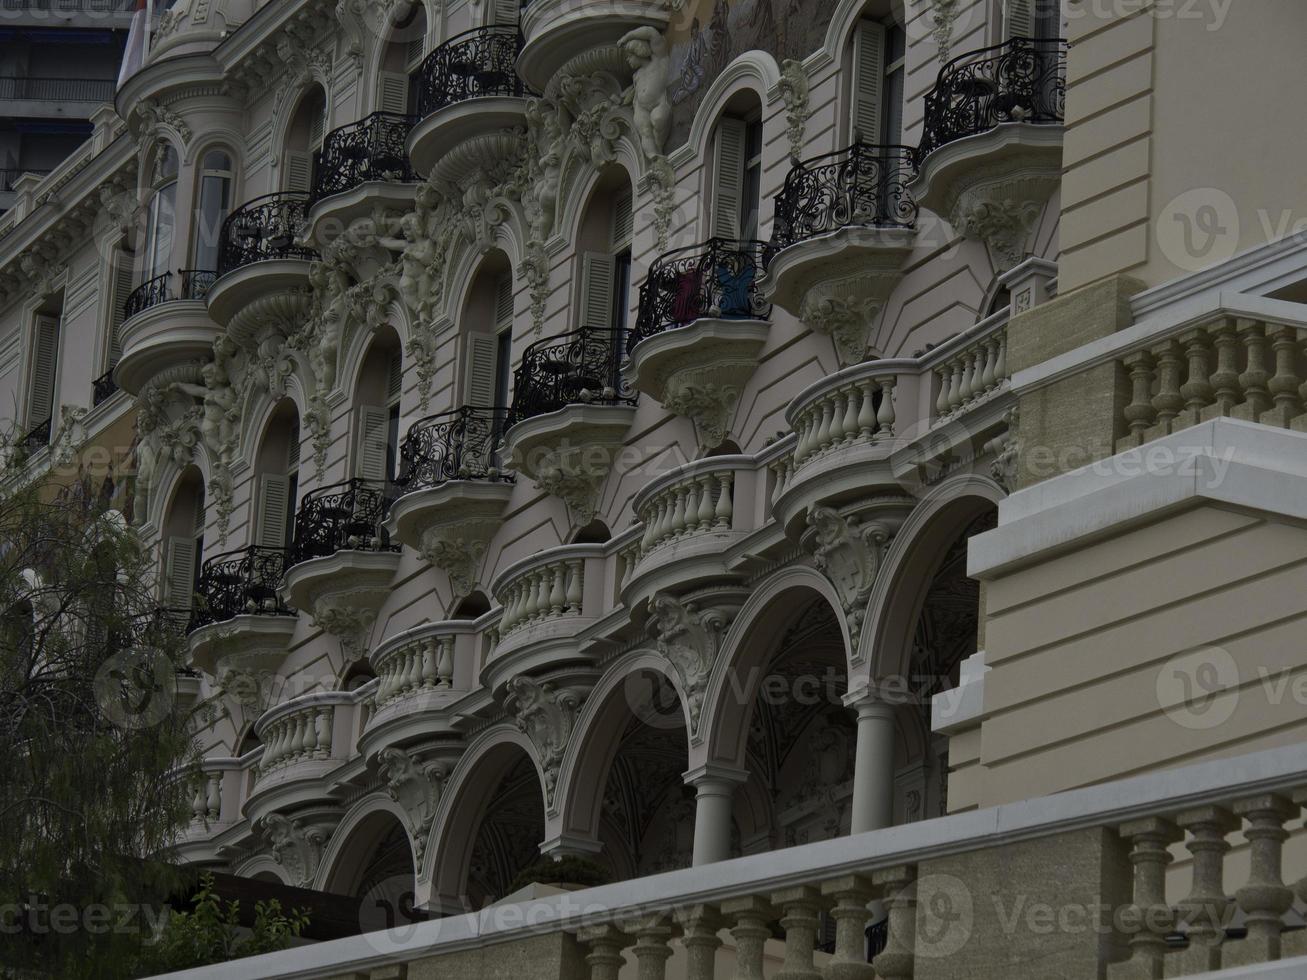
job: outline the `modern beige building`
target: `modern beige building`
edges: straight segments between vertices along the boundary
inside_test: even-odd
[[[1286,77],[1307,22],[1300,3],[1143,0],[339,0],[179,0],[89,141],[0,220],[0,388],[22,434],[9,466],[59,472],[109,451],[126,517],[158,555],[158,601],[188,633],[194,676],[178,681],[179,705],[205,705],[193,821],[178,846],[187,863],[357,898],[372,933],[196,975],[329,977],[1154,978],[1283,961],[1283,977],[1307,975],[1300,838],[1307,777],[1300,626],[1307,604],[1307,294],[1300,97]],[[578,866],[613,883],[576,892]]]

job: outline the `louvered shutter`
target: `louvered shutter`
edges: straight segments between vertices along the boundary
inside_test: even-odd
[[[36,316],[34,336],[32,373],[28,413],[28,425],[31,429],[52,417],[59,339],[59,321],[55,316]]]
[[[191,539],[177,536],[169,538],[167,544],[165,578],[166,597],[165,602],[167,609],[191,609],[195,576],[195,542]]]
[[[504,275],[497,280],[495,298],[495,327],[497,332],[504,329],[511,327],[514,314],[513,290],[512,279],[510,275]]]
[[[390,72],[382,72],[379,79],[379,89],[378,110],[386,112],[402,114],[407,112],[409,80],[406,75]]]
[[[520,0],[495,0],[494,9],[494,24],[512,26],[517,24],[521,5]]]
[[[399,401],[402,395],[403,377],[402,355],[397,351],[391,355],[388,367],[388,378],[387,397],[388,403],[393,404]]]
[[[326,108],[324,106],[321,112],[315,115],[311,123],[309,142],[309,147],[310,151],[319,149],[325,136],[326,116]]]
[[[120,254],[114,270],[111,303],[107,368],[113,368],[121,357],[121,326],[125,318],[125,304],[133,289],[134,271],[129,256]]]
[[[612,216],[611,243],[615,252],[621,250],[630,244],[633,234],[633,195],[629,192],[622,192],[614,202]]]
[[[258,545],[269,548],[281,548],[285,546],[287,535],[287,519],[289,503],[289,479],[285,476],[274,474],[266,474],[260,478],[258,498]]]
[[[874,144],[880,143],[882,138],[881,112],[883,100],[885,37],[885,27],[879,23],[865,19],[859,23],[854,35],[851,133],[864,142]]]
[[[286,156],[286,190],[296,192],[307,192],[311,189],[312,169],[312,160],[310,154],[299,151],[287,151]]]
[[[581,326],[608,328],[613,326],[615,262],[612,256],[595,253],[587,253],[582,258]]]
[[[425,46],[426,42],[425,29],[421,34],[409,40],[406,50],[406,66],[411,73],[425,58]]]
[[[497,353],[498,348],[497,339],[493,334],[469,333],[466,337],[464,375],[464,404],[475,407],[494,407],[496,383]]]
[[[745,161],[746,125],[742,120],[726,117],[719,123],[715,144],[715,163],[712,196],[713,219],[712,224],[713,236],[734,240],[740,236]]]
[[[387,477],[386,467],[388,442],[387,438],[389,415],[388,409],[363,405],[358,411],[357,443],[356,448],[356,475],[361,478],[374,481],[384,481]]]
[[[1034,36],[1034,25],[1035,17],[1034,6],[1035,0],[1005,0],[1005,38],[1022,37],[1029,38]]]

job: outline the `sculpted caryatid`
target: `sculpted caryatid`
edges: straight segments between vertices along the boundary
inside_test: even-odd
[[[619,43],[634,74],[632,100],[635,127],[640,136],[643,150],[647,157],[653,158],[661,155],[671,129],[671,105],[666,86],[669,61],[669,55],[666,43],[660,32],[652,26],[642,26],[626,34]]]

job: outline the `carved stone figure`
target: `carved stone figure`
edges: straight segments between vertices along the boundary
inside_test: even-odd
[[[627,33],[619,43],[634,74],[631,98],[635,128],[646,156],[652,158],[662,154],[671,130],[671,104],[666,85],[670,58],[665,39],[657,29],[651,26],[641,26]]]

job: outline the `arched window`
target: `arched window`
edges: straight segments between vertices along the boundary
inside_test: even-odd
[[[355,395],[355,451],[354,476],[375,483],[388,483],[394,480],[397,470],[401,396],[403,385],[403,368],[401,348],[398,336],[388,325],[379,330],[369,349],[360,372]]]
[[[217,269],[220,229],[231,207],[234,178],[231,156],[223,150],[215,149],[206,152],[202,158],[198,181],[196,221],[193,233],[195,241],[193,270],[212,271]]]
[[[277,407],[267,425],[256,462],[256,488],[255,541],[261,547],[281,549],[289,547],[294,533],[294,516],[298,493],[300,450],[300,430],[298,412],[293,400],[285,399]]]
[[[401,114],[409,113],[417,104],[416,89],[420,66],[426,54],[428,23],[425,6],[419,2],[407,8],[396,7],[395,20],[382,56],[374,106],[375,110]]]
[[[761,101],[754,92],[742,92],[732,99],[716,128],[713,141],[712,181],[709,204],[711,211],[710,229],[712,237],[735,241],[747,241],[759,238],[760,219],[763,130]]]
[[[192,609],[192,598],[197,586],[203,561],[206,506],[203,480],[198,469],[192,466],[183,471],[163,524],[164,560],[162,598],[164,606],[171,611],[184,612]]]
[[[156,164],[147,222],[145,258],[146,263],[145,278],[149,279],[166,273],[171,263],[175,228],[175,213],[177,190],[178,160],[176,152],[170,145],[162,144]]]
[[[901,145],[903,140],[903,110],[905,94],[906,33],[885,4],[872,5],[854,28],[848,56],[850,88],[849,143],[860,142],[877,145]]]
[[[616,338],[621,338],[628,328],[630,316],[633,219],[633,190],[629,174],[620,166],[611,166],[602,173],[585,211],[578,240],[579,290],[578,326],[610,329]]]
[[[307,192],[311,190],[314,155],[321,149],[326,127],[326,97],[322,87],[316,85],[301,98],[288,131],[283,172],[283,189],[288,191]]]
[[[464,324],[463,345],[462,404],[477,408],[494,408],[500,415],[509,405],[511,378],[514,304],[512,271],[507,257],[497,250],[488,256],[473,281],[460,322]]]

